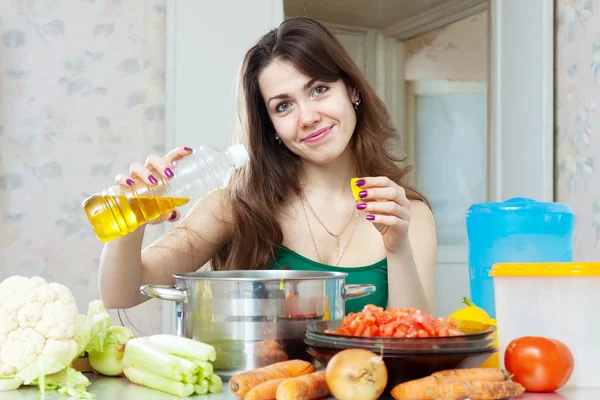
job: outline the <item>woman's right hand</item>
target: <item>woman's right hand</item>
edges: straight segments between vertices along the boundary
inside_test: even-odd
[[[119,174],[114,178],[117,184],[130,188],[136,184],[136,181],[141,181],[150,186],[155,186],[158,182],[157,177],[153,175],[159,173],[163,179],[170,179],[174,176],[173,171],[175,162],[193,153],[193,149],[186,147],[177,147],[162,157],[155,155],[148,156],[143,166],[141,163],[133,163],[130,167],[129,175]],[[158,218],[148,223],[151,224],[158,224],[165,221],[174,222],[180,218],[180,213],[177,209],[162,215]]]

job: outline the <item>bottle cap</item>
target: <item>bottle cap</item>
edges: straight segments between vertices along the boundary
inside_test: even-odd
[[[233,163],[235,168],[240,168],[244,166],[249,160],[249,156],[247,151],[243,145],[237,144],[238,145],[233,145],[228,148],[226,153],[230,159]]]

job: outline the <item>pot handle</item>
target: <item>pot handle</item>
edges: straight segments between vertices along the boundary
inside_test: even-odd
[[[342,287],[342,296],[344,300],[354,299],[364,297],[369,295],[375,293],[376,289],[375,285],[369,284],[344,284]]]
[[[189,296],[187,292],[183,290],[175,288],[174,286],[164,285],[144,285],[139,288],[141,293],[150,297],[157,298],[164,300],[187,303],[189,302]]]

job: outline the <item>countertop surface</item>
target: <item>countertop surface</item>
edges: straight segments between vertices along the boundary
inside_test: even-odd
[[[130,383],[126,378],[111,378],[88,374],[91,384],[88,388],[89,392],[95,394],[97,400],[169,400],[180,399],[177,397]],[[544,394],[527,393],[519,397],[518,400],[583,400],[600,399],[600,387],[598,388],[565,388],[556,393]],[[53,392],[47,392],[45,396],[41,395],[36,387],[23,387],[15,391],[0,392],[0,400],[65,400],[73,398]],[[194,396],[187,398],[197,400],[240,400],[229,392],[224,381],[223,392],[218,394]],[[391,397],[381,397],[381,399],[391,399]]]

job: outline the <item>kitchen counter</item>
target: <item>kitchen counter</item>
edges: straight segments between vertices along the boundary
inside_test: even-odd
[[[175,400],[180,398],[130,383],[126,378],[111,378],[88,374],[91,384],[88,388],[89,392],[96,395],[96,400],[168,400]],[[543,394],[526,393],[517,399],[521,400],[581,400],[600,399],[600,388],[564,388],[557,393]],[[18,390],[7,392],[0,392],[0,400],[66,400],[72,398],[53,392],[47,392],[43,398],[36,387],[23,387]],[[195,396],[187,398],[193,400],[240,400],[230,393],[224,381],[223,392],[219,394],[214,394]],[[381,399],[391,399],[391,397],[381,397]]]

